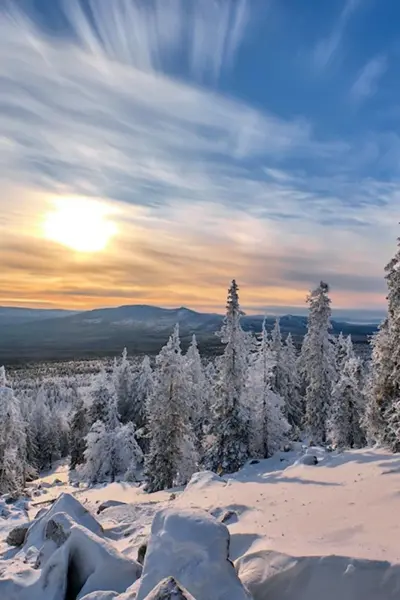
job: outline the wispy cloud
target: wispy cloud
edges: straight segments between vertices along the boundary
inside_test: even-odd
[[[355,101],[358,102],[362,101],[376,93],[378,87],[378,83],[380,79],[385,73],[387,69],[387,60],[385,56],[378,56],[369,61],[360,71],[350,91],[351,98]]]
[[[99,58],[106,56],[110,59],[119,61],[147,71],[169,71],[176,60],[188,57],[187,66],[194,77],[200,81],[217,80],[223,69],[230,67],[244,37],[249,20],[248,0],[204,0],[200,2],[193,0],[115,0],[90,0],[85,7],[80,2],[65,0],[65,9],[71,25],[82,47]]]
[[[326,274],[337,284],[337,303],[346,307],[352,288],[360,291],[350,301],[376,306],[382,290],[376,283],[388,256],[388,232],[395,234],[392,213],[400,207],[400,193],[396,185],[352,175],[353,160],[363,155],[364,147],[345,140],[318,139],[308,120],[283,118],[198,85],[209,77],[214,81],[234,62],[250,18],[250,3],[164,0],[146,3],[102,0],[90,2],[90,16],[75,0],[66,0],[70,29],[64,37],[52,38],[19,13],[0,13],[0,179],[3,187],[0,202],[0,302],[45,302],[60,306],[94,306],[140,300],[168,305],[184,304],[213,310],[222,304],[227,279],[235,275],[242,282],[244,303],[251,308],[266,304],[302,304],[307,289]],[[40,223],[54,196],[96,197],[114,208],[119,233],[105,253],[80,257],[42,238],[31,225]],[[185,80],[173,76],[169,65],[180,52],[185,37],[189,71]]]
[[[316,66],[322,69],[328,66],[333,60],[339,51],[346,30],[347,24],[363,0],[345,0],[344,6],[334,27],[329,35],[319,41],[314,50],[314,58]]]

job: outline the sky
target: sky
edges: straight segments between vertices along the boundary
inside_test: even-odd
[[[0,0],[0,305],[81,309],[137,303],[189,307],[200,310],[223,310],[229,280],[238,279],[242,304],[248,313],[301,311],[307,294],[322,279],[330,283],[333,308],[380,315],[385,309],[384,267],[396,250],[400,203],[400,115],[398,66],[400,57],[400,3],[395,0],[307,0],[21,0]]]

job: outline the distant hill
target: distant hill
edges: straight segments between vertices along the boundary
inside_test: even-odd
[[[30,322],[31,321],[38,321],[48,319],[61,317],[76,314],[76,311],[72,311],[59,309],[35,309],[19,307],[6,307],[0,306],[0,327],[4,325],[11,325]]]
[[[88,358],[119,354],[125,345],[130,354],[156,353],[167,340],[175,324],[179,323],[183,347],[187,346],[194,332],[203,353],[218,353],[221,349],[221,345],[215,333],[221,325],[223,317],[217,314],[200,313],[186,308],[168,309],[144,305],[129,305],[115,308],[105,308],[80,312],[6,308],[0,308],[0,363],[8,364],[34,361]],[[341,331],[346,334],[351,334],[355,343],[366,344],[370,335],[377,329],[375,324],[354,324],[333,321],[333,333],[337,334]],[[308,317],[287,315],[280,318],[281,329],[284,336],[291,332],[296,342],[300,343],[306,331]],[[242,321],[244,329],[256,332],[260,332],[264,316],[259,315],[244,316]],[[267,317],[267,328],[272,329],[276,317]]]

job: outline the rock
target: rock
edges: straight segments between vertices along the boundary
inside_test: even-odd
[[[5,494],[3,497],[4,500],[7,505],[12,504],[18,501],[18,497],[9,494]]]
[[[30,526],[30,523],[25,523],[18,526],[11,530],[8,535],[6,539],[6,543],[12,546],[19,547],[23,545],[25,541],[28,530]]]
[[[230,535],[227,527],[208,514],[202,511],[167,508],[157,513],[152,524],[151,535],[146,554],[142,577],[139,581],[136,600],[145,600],[153,589],[164,579],[172,577],[188,590],[197,600],[250,600],[229,559],[229,545]]]
[[[45,532],[45,536],[46,540],[51,540],[56,543],[57,547],[60,547],[68,539],[70,532],[71,527],[66,528],[65,525],[63,527],[62,519],[58,518],[64,513],[57,513],[54,518],[49,520],[46,525]]]
[[[306,454],[300,458],[299,462],[302,464],[310,466],[314,466],[318,464],[318,459],[315,455],[311,454]]]
[[[261,463],[260,462],[260,460],[256,459],[252,459],[251,461],[250,459],[249,465],[253,465]]]
[[[147,550],[148,543],[146,542],[142,544],[141,545],[138,550],[137,557],[137,562],[142,565],[144,564],[144,561]]]
[[[285,452],[289,452],[293,449],[292,448],[290,444],[286,444],[285,446],[284,444],[283,451]]]
[[[175,493],[171,493],[169,499],[171,501],[175,500],[177,496],[176,495]]]
[[[236,512],[232,510],[229,510],[225,512],[220,519],[221,523],[227,523],[230,521],[235,521],[235,523],[238,519],[237,513]]]
[[[58,478],[55,478],[53,481],[52,485],[63,485],[64,483],[63,481]]]
[[[151,592],[147,595],[145,600],[195,600],[195,598],[186,590],[172,577],[168,577],[160,582]]]
[[[97,510],[97,514],[99,514],[105,510],[109,508],[117,506],[126,505],[126,503],[121,501],[113,500],[108,500],[106,501],[101,503],[98,508]]]

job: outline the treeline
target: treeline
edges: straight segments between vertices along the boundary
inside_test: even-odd
[[[278,319],[271,334],[263,327],[258,336],[242,330],[238,286],[234,280],[229,288],[225,319],[219,335],[224,348],[223,354],[212,361],[202,360],[194,337],[185,355],[181,350],[178,325],[153,363],[146,357],[134,365],[128,358],[126,349],[108,374],[105,370],[93,376],[89,389],[83,389],[76,384],[63,385],[51,380],[16,394],[8,383],[4,369],[0,369],[0,492],[21,490],[27,479],[50,467],[55,459],[70,455],[70,468],[91,484],[122,478],[133,481],[144,475],[147,491],[155,491],[186,483],[195,470],[206,469],[226,473],[237,471],[249,458],[267,458],[291,439],[306,439],[313,444],[330,444],[337,448],[357,448],[369,443],[382,443],[396,452],[400,447],[400,249],[387,268],[388,298],[389,307],[388,316],[373,340],[372,361],[366,365],[355,354],[351,338],[331,335],[331,304],[328,285],[322,282],[307,298],[309,308],[308,329],[298,353],[289,334],[282,340]]]

